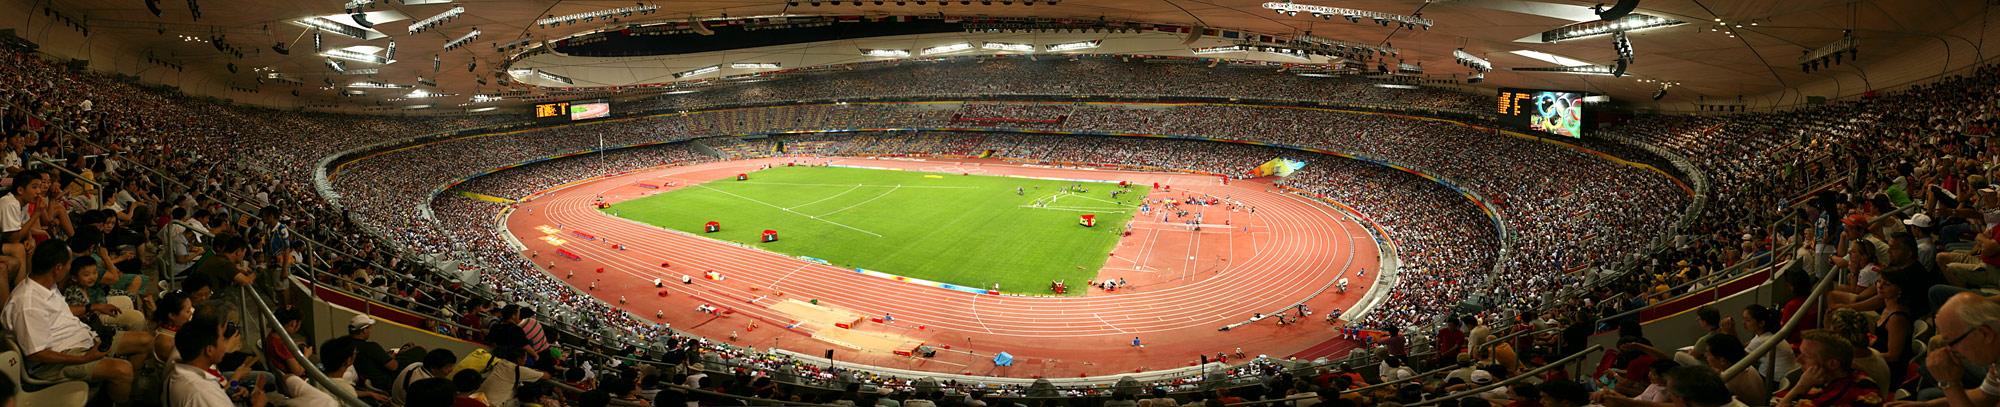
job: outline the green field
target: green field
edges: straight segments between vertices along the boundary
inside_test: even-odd
[[[836,266],[865,269],[947,283],[986,288],[998,283],[1005,292],[1048,294],[1049,280],[1069,281],[1072,295],[1081,295],[1084,282],[1096,276],[1147,188],[1135,185],[1118,199],[1131,203],[1121,205],[1109,197],[1117,184],[1082,183],[1089,193],[1062,193],[1061,188],[1078,182],[972,175],[828,167],[780,167],[751,173],[749,181],[718,180],[619,203],[603,211],[640,222],[753,246],[766,251],[823,259]],[[1077,220],[1084,214],[1098,215],[1097,227],[1082,227]],[[778,231],[778,242],[759,243],[762,230]],[[710,221],[721,222],[722,232],[702,233],[701,226]],[[1046,205],[1033,207],[1038,198]]]

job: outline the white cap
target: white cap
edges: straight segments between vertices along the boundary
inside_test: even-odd
[[[358,331],[369,327],[375,324],[378,321],[364,314],[357,314],[349,321],[349,331]]]
[[[1494,378],[1491,373],[1483,370],[1474,370],[1471,375],[1471,381],[1476,384],[1489,384],[1493,382]]]
[[[1928,228],[1932,226],[1932,218],[1925,214],[1921,213],[1916,213],[1908,219],[1904,221],[1904,224],[1920,228]]]

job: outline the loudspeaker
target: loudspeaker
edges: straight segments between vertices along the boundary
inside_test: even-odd
[[[157,17],[163,16],[163,11],[160,7],[160,0],[145,0],[144,2],[146,7],[150,13]]]
[[[1615,69],[1612,74],[1615,77],[1622,77],[1626,71],[1628,66],[1627,60],[1621,58],[1616,61]]]
[[[1613,21],[1624,17],[1636,9],[1640,0],[1619,0],[1616,4],[1609,9],[1602,9],[1602,3],[1593,8],[1602,21]]]
[[[1656,101],[1661,99],[1665,96],[1666,92],[1666,88],[1662,88],[1655,91],[1652,95],[1652,100]]]
[[[355,21],[356,24],[364,28],[372,29],[374,24],[368,21],[366,15],[361,13],[354,13],[356,14],[351,14],[351,18]]]
[[[834,354],[834,350],[832,349],[827,349],[825,353],[825,358],[830,360],[832,359]]]
[[[273,51],[281,55],[289,55],[289,50],[287,46],[282,42],[278,42],[271,47]]]

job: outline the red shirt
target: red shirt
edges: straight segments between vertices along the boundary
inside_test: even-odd
[[[284,345],[281,338],[280,339],[275,332],[266,336],[265,341],[265,346],[266,352],[270,354],[269,360],[279,362],[291,360],[294,356]]]
[[[1657,359],[1649,355],[1642,355],[1632,360],[1626,367],[1626,372],[1625,376],[1622,380],[1636,383],[1647,381],[1650,370],[1650,365]]]
[[[1791,316],[1803,312],[1801,316],[1805,320],[1799,321],[1798,329],[1785,341],[1796,346],[1802,342],[1802,332],[1817,328],[1818,317],[1816,309],[1808,308],[1801,310],[1806,297],[1796,297],[1783,305],[1779,323],[1782,327],[1789,320]]]
[[[466,397],[458,397],[454,399],[452,407],[488,407],[488,404],[480,400]]]

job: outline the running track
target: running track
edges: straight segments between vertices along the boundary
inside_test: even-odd
[[[1269,183],[1239,180],[1223,186],[1213,176],[1022,167],[995,160],[890,161],[840,158],[836,164],[1039,177],[1121,180],[1172,185],[1176,194],[1154,193],[1153,198],[1176,196],[1187,190],[1233,198],[1258,208],[1256,214],[1203,206],[1206,224],[1227,217],[1234,226],[1193,232],[1143,216],[1108,259],[1102,276],[1126,277],[1134,289],[1108,293],[1092,288],[1085,297],[1034,297],[979,295],[890,281],[780,255],[692,237],[598,213],[588,206],[600,194],[611,203],[730,176],[788,159],[774,158],[657,169],[576,184],[521,203],[505,223],[541,265],[557,263],[551,273],[605,300],[657,321],[716,340],[738,335],[737,345],[780,348],[816,355],[835,346],[809,338],[815,324],[784,330],[789,318],[765,307],[787,299],[819,299],[821,304],[869,315],[894,314],[894,324],[863,322],[854,329],[913,337],[938,347],[953,346],[933,359],[901,357],[884,352],[839,349],[838,360],[914,370],[1021,377],[1095,375],[1186,366],[1201,356],[1236,352],[1276,356],[1341,354],[1353,346],[1334,341],[1334,326],[1322,321],[1323,311],[1353,306],[1372,283],[1378,263],[1376,246],[1363,227],[1329,207],[1290,195],[1266,192]],[[1316,312],[1299,324],[1278,327],[1272,318],[1220,333],[1218,328],[1301,301],[1340,277],[1351,278],[1347,294],[1329,288],[1306,303]],[[576,262],[556,256],[536,226],[559,226],[580,230],[628,247],[625,251],[563,233],[564,248],[585,258]],[[1004,350],[1018,358],[1012,367],[994,367],[990,356]],[[679,185],[659,190],[634,186],[638,181],[674,181]],[[728,276],[724,282],[701,280],[702,270],[716,270]],[[667,281],[668,296],[660,297],[651,283],[656,278]],[[726,310],[713,315],[693,310],[704,303]],[[695,276],[697,284],[679,284],[682,274]],[[1135,336],[1147,346],[1129,346]],[[1371,272],[1355,278],[1357,268]],[[1086,289],[1073,281],[1071,290]]]

